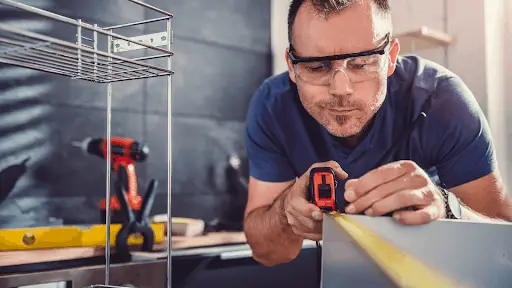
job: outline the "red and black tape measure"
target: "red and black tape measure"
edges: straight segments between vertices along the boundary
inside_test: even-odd
[[[310,179],[308,193],[308,200],[312,203],[320,208],[321,210],[329,212],[333,211],[337,211],[336,189],[337,183],[334,170],[329,167],[317,167],[311,169],[310,175]]]

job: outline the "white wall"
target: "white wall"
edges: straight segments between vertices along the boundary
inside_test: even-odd
[[[500,169],[503,175],[508,175],[508,170],[509,162],[507,150],[507,143],[508,141],[506,120],[507,114],[511,112],[507,107],[506,102],[505,92],[507,88],[505,76],[506,71],[505,56],[505,31],[506,27],[505,14],[505,0],[485,1],[484,13],[485,15],[485,57],[486,67],[485,65],[487,100],[487,117],[491,126],[494,140],[494,144],[498,155]],[[507,180],[505,179],[508,187]]]
[[[448,62],[447,67],[459,75],[466,83],[473,92],[476,98],[479,102],[483,110],[487,113],[487,105],[486,62],[485,31],[486,27],[485,22],[485,4],[484,0],[443,0],[447,2],[447,28],[446,32],[452,35],[456,38],[456,42],[448,48]],[[475,69],[471,67],[478,67],[481,69]]]
[[[413,29],[417,29],[423,26],[442,31],[445,31],[446,24],[445,19],[444,0],[430,0],[426,1],[404,0],[390,0],[390,4],[392,7],[392,16],[394,28],[394,35],[397,35],[411,31]],[[443,65],[447,65],[446,49],[442,47],[415,52],[421,56],[432,60]],[[424,12],[428,10],[428,14]]]
[[[285,50],[288,46],[287,29],[287,18],[288,10],[291,0],[271,0],[271,47],[273,59],[273,75],[278,74],[287,70],[287,65],[285,59]]]
[[[512,141],[512,125],[506,125],[512,122],[512,88],[512,71],[506,67],[512,67],[512,55],[504,51],[512,51],[512,0],[431,0],[427,1],[411,0],[390,0],[395,28],[395,35],[417,29],[424,25],[447,33],[455,37],[455,42],[450,46],[415,52],[419,55],[443,65],[459,75],[472,91],[485,114],[490,124],[498,157],[499,166],[506,183],[508,176],[508,166],[512,167],[512,153],[507,153],[507,148]],[[288,46],[286,20],[290,0],[272,0],[272,51],[274,58],[274,74],[287,70],[284,58],[284,49]]]

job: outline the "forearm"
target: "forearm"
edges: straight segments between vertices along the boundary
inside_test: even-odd
[[[512,222],[512,199],[507,193],[498,170],[492,173],[473,181],[463,184],[459,186],[450,188],[450,192],[457,196],[462,208],[462,220],[477,222]]]
[[[249,244],[253,252],[253,258],[259,262],[267,266],[272,266],[291,261],[296,258],[302,248],[303,238],[295,235],[287,221],[284,211],[284,201],[286,192],[284,192],[270,205],[258,208],[250,212],[247,216],[244,222],[244,230]]]
[[[496,220],[492,218],[484,215],[475,211],[464,205],[461,205],[461,219],[464,220],[475,222],[492,222]]]
[[[498,215],[494,217],[487,216],[481,213],[479,213],[473,210],[467,206],[462,204],[461,206],[462,212],[461,216],[462,220],[470,221],[475,222],[491,222],[489,223],[507,222],[511,221],[510,215]]]

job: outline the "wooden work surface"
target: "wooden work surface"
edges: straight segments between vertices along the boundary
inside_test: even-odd
[[[79,247],[77,248],[63,248],[55,249],[35,250],[13,251],[0,252],[0,266],[6,266],[26,264],[30,264],[87,258],[101,256],[105,255],[105,247]],[[231,244],[235,244],[246,243],[246,239],[243,232],[217,232],[205,235],[192,237],[172,236],[172,249],[192,248]],[[162,255],[161,251],[167,249],[167,239],[162,243],[154,244],[155,255]],[[146,256],[152,253],[142,253]],[[112,247],[112,251],[116,250]]]

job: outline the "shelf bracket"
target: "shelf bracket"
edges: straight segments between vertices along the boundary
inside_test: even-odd
[[[161,33],[148,34],[129,38],[130,40],[145,44],[151,45],[156,47],[168,45],[167,44],[169,40],[166,32],[159,32]],[[117,53],[136,50],[145,49],[146,47],[132,43],[128,41],[121,39],[117,39],[113,41],[113,45],[112,49],[114,53]]]

